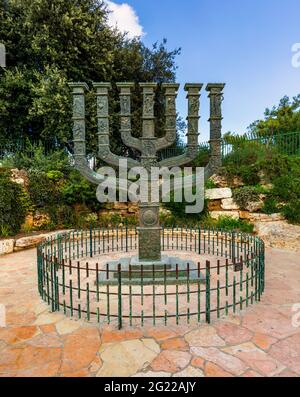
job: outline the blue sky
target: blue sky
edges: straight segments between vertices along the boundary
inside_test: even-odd
[[[230,131],[243,133],[252,121],[263,117],[264,109],[277,104],[282,96],[287,95],[291,97],[300,93],[300,68],[292,67],[292,46],[296,43],[300,43],[300,0],[188,0],[184,1],[174,0],[114,0],[115,4],[124,5],[120,11],[125,10],[124,2],[130,7],[134,32],[145,32],[141,39],[148,45],[167,37],[169,50],[180,46],[183,52],[177,59],[177,80],[181,85],[177,103],[180,114],[186,118],[186,102],[183,88],[184,82],[226,82],[223,108],[224,117],[223,124],[223,133]],[[209,137],[208,112],[208,99],[203,89],[201,100],[201,142]],[[120,15],[114,14],[117,19],[122,17],[122,11]]]

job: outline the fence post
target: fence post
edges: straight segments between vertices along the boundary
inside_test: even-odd
[[[209,323],[210,323],[210,261],[206,261],[206,322]]]
[[[121,265],[119,262],[118,267],[118,329],[120,330],[122,327],[122,282],[121,269]]]
[[[235,233],[234,230],[231,234],[231,253],[232,259],[234,262],[235,258]]]
[[[90,256],[92,259],[93,255],[93,244],[92,233],[93,235],[92,230],[92,225],[90,225]]]

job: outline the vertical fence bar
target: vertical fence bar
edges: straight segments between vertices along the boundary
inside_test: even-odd
[[[156,323],[156,315],[155,298],[155,266],[153,263],[152,268],[153,281],[152,290],[152,296],[153,302],[152,306],[153,312],[153,324],[155,327]]]
[[[121,269],[121,265],[119,262],[118,267],[118,329],[120,330],[122,327],[122,280]]]
[[[209,323],[210,323],[210,261],[206,261],[206,322]]]
[[[179,304],[178,287],[178,281],[179,283],[178,274],[178,264],[176,264],[176,323],[178,326],[179,322]]]
[[[129,316],[130,326],[132,326],[132,266],[133,265],[129,264]]]
[[[198,322],[200,322],[201,312],[201,287],[200,280],[201,274],[200,263],[199,261],[197,265],[198,275],[197,292],[197,300],[198,318]]]

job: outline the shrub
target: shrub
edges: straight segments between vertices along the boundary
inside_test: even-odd
[[[79,204],[83,204],[95,211],[99,210],[101,207],[101,203],[98,202],[96,195],[96,186],[89,182],[76,171],[72,171],[70,174],[68,179],[64,185],[61,190],[63,202],[68,205]]]
[[[262,208],[262,212],[266,214],[271,214],[275,213],[280,212],[279,203],[272,197],[267,197],[264,202],[264,204]]]
[[[300,198],[293,200],[284,206],[282,211],[285,217],[290,223],[299,224],[300,224]]]
[[[272,195],[282,201],[287,202],[300,198],[300,177],[297,177],[293,175],[285,175],[277,177],[275,180],[274,178],[273,184]]]
[[[24,201],[24,192],[22,187],[18,184],[10,180],[10,174],[7,172],[0,172],[0,236],[5,237],[15,234],[19,232],[23,223],[25,219],[26,213],[26,204]]]
[[[61,199],[60,187],[55,180],[52,180],[45,172],[37,170],[33,170],[28,173],[29,181],[29,192],[32,203],[37,207],[50,207],[58,203],[60,203]]]
[[[71,169],[70,160],[70,156],[63,150],[57,150],[51,153],[45,154],[45,150],[43,146],[30,145],[32,144],[28,141],[26,149],[24,152],[20,152],[16,154],[10,159],[10,163],[16,168],[30,170],[36,170],[44,172],[53,171],[51,170],[61,171],[65,175],[69,173]]]
[[[233,191],[233,198],[234,200],[238,205],[241,209],[246,209],[247,205],[251,202],[255,202],[259,200],[259,193],[258,193],[256,188],[252,186],[244,186]]]
[[[216,222],[214,226],[221,229],[228,231],[239,231],[247,233],[251,233],[254,229],[254,225],[244,220],[235,219],[231,217],[225,216],[221,216]]]
[[[209,148],[200,148],[197,154],[197,157],[193,160],[192,165],[192,166],[197,167],[204,167],[208,164],[209,160],[209,152],[210,154]]]

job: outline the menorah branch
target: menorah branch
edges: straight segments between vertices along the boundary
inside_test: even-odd
[[[179,88],[180,84],[168,83],[163,83],[161,88],[165,89],[165,117],[166,121],[165,128],[166,133],[164,137],[157,139],[156,144],[156,150],[158,151],[164,148],[171,146],[176,140],[176,115],[177,117],[176,110],[176,102],[177,92]]]
[[[97,105],[97,112],[98,134],[98,154],[101,159],[109,164],[113,166],[119,166],[120,160],[126,160],[129,168],[136,166],[139,164],[136,160],[129,158],[122,157],[115,154],[110,150],[109,137],[109,115],[108,92],[111,87],[110,83],[93,83],[93,85],[96,89]]]

